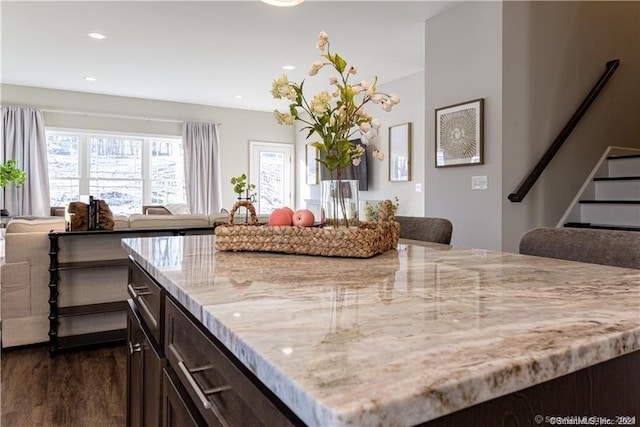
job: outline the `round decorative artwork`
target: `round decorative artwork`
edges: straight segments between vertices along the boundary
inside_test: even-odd
[[[472,108],[441,115],[440,142],[442,151],[445,160],[458,159],[469,159],[478,155],[476,142],[478,137],[476,133],[477,119],[476,111]]]

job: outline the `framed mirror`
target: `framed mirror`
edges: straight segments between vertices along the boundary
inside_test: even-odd
[[[410,159],[411,149],[411,122],[401,124],[389,127],[389,181],[411,181],[411,163]]]

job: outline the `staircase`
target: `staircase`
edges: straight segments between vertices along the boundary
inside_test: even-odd
[[[594,170],[558,226],[588,228],[611,229],[635,231],[640,231],[640,150],[610,147]]]

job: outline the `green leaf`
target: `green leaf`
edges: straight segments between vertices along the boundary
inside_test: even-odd
[[[345,72],[346,66],[347,64],[345,60],[337,54],[336,53],[333,57],[334,59],[333,63],[337,71],[341,73]]]

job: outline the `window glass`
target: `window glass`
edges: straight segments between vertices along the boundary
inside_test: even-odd
[[[79,200],[81,195],[89,195],[106,201],[114,214],[141,213],[143,204],[185,203],[185,191],[182,140],[177,138],[144,137],[47,130],[48,163],[50,184],[51,206],[63,206],[69,202]]]
[[[90,174],[91,178],[112,178],[133,179],[142,177],[142,141],[123,138],[117,138],[105,137],[103,138],[91,137],[91,161]]]
[[[80,170],[79,153],[80,141],[79,137],[74,135],[56,134],[52,135],[48,134],[47,139],[48,171],[50,179],[50,190],[51,206],[62,206],[68,200],[78,200],[79,194],[79,186]]]
[[[180,203],[185,203],[184,155],[183,148],[181,141],[157,139],[151,139],[151,204]]]
[[[143,189],[142,180],[124,180],[90,179],[90,194],[95,198],[105,200],[108,204],[112,212],[120,214],[142,213]]]

